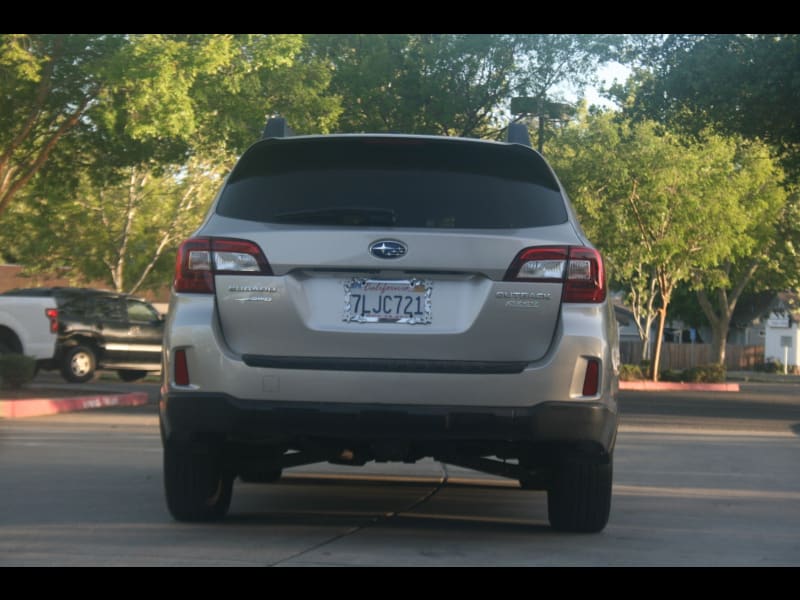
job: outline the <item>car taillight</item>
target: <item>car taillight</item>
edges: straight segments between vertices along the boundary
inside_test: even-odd
[[[50,308],[45,310],[45,314],[49,321],[49,331],[52,333],[58,333],[58,309]]]
[[[564,284],[562,298],[563,303],[599,303],[605,300],[606,293],[604,269],[601,256],[597,250],[587,247],[564,247],[542,247],[526,248],[519,253],[510,266],[504,279],[506,281],[535,282],[560,282]]]
[[[248,273],[263,275],[272,275],[272,271],[263,253],[258,245],[248,240],[200,237],[187,239],[180,245],[177,255],[173,285],[175,291],[182,293],[215,293],[214,274],[225,274]]]

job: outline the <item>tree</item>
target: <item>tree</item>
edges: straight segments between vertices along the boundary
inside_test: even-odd
[[[339,123],[339,130],[345,132],[377,131],[482,137],[495,135],[503,127],[496,122],[495,110],[510,97],[512,80],[516,71],[514,46],[508,36],[483,34],[368,34],[338,35],[311,35],[308,55],[327,60],[333,73],[331,91],[342,98],[343,109]]]
[[[267,114],[283,113],[300,132],[326,130],[339,114],[338,98],[325,96],[329,73],[319,61],[296,62],[305,45],[301,35],[211,36],[147,34],[127,37],[115,60],[106,63],[108,78],[106,93],[85,112],[81,124],[55,148],[38,175],[23,191],[26,201],[13,208],[3,221],[4,254],[23,257],[29,270],[49,270],[67,266],[75,280],[105,280],[118,291],[134,291],[142,287],[164,286],[172,267],[164,258],[173,252],[178,242],[196,227],[235,156],[260,137]]]
[[[221,174],[213,170],[213,166],[192,160],[186,165],[162,168],[158,174],[146,165],[126,167],[126,178],[98,187],[84,171],[76,188],[67,190],[60,188],[57,179],[42,180],[37,187],[37,195],[13,210],[9,220],[17,232],[15,250],[25,257],[28,271],[65,273],[76,282],[105,281],[116,291],[133,293],[143,288],[163,286],[169,279],[173,265],[171,260],[164,260],[182,239],[198,226],[214,190],[221,184]]]
[[[56,145],[80,123],[89,108],[98,102],[107,87],[103,73],[109,62],[125,41],[118,36],[94,35],[45,35],[1,34],[0,39],[0,174],[0,218],[14,198],[44,166]]]
[[[657,291],[658,331],[651,375],[657,380],[663,334],[670,302],[677,285],[699,270],[719,264],[730,255],[742,226],[741,219],[730,217],[737,214],[737,198],[732,192],[737,182],[730,176],[736,167],[734,141],[707,132],[702,142],[684,139],[649,121],[634,123],[604,113],[587,117],[584,124],[568,128],[559,140],[559,148],[552,158],[589,231],[596,234],[595,240],[605,254],[618,281],[627,283],[635,296],[652,299],[652,292]]]
[[[799,285],[798,268],[800,264],[795,248],[800,236],[800,226],[796,196],[790,196],[785,187],[783,174],[764,143],[739,141],[735,161],[735,169],[730,175],[730,193],[736,199],[735,213],[727,218],[739,220],[738,235],[729,255],[717,267],[694,271],[692,278],[698,301],[712,328],[712,360],[718,364],[724,364],[727,335],[738,300],[747,289],[761,290],[766,286],[781,290],[788,285]]]
[[[338,126],[343,132],[382,131],[498,138],[507,125],[509,101],[516,96],[531,96],[538,100],[546,97],[558,86],[570,86],[579,90],[591,80],[598,64],[615,56],[621,36],[601,35],[528,34],[364,34],[358,35],[311,35],[311,55],[329,60],[334,74],[331,89],[342,98],[344,109]]]
[[[696,134],[712,124],[723,132],[740,134],[747,138],[767,142],[781,159],[790,181],[797,182],[800,174],[800,81],[795,75],[800,69],[800,34],[735,34],[689,35],[668,35],[665,39],[646,38],[646,53],[649,76],[643,78],[632,109],[637,116],[671,123],[673,128]]]
[[[564,130],[552,143],[547,156],[570,194],[587,236],[600,248],[604,256],[610,286],[627,291],[626,298],[632,310],[639,335],[643,342],[641,360],[650,358],[650,337],[653,324],[658,314],[655,303],[658,296],[657,282],[654,269],[639,240],[639,231],[626,225],[627,221],[619,221],[619,213],[627,209],[614,200],[626,194],[624,183],[629,174],[624,160],[607,160],[618,155],[617,151],[624,142],[625,128],[620,125],[612,113],[590,115],[585,104],[580,104],[576,123]]]

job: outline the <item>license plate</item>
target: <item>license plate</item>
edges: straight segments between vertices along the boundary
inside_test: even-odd
[[[432,282],[423,280],[386,280],[352,279],[344,283],[345,292],[343,320],[347,322],[374,323],[427,324],[432,322],[432,308],[431,304]]]

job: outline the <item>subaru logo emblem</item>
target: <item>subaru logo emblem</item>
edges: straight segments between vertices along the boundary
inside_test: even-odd
[[[381,240],[371,244],[368,251],[374,256],[378,258],[387,259],[399,258],[405,256],[407,252],[407,246],[401,242],[390,240]]]

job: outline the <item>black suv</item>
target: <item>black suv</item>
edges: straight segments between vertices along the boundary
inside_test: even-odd
[[[125,294],[85,288],[52,287],[42,288],[14,289],[3,295],[53,297],[58,308],[58,335],[55,354],[52,360],[41,364],[44,369],[59,369],[67,381],[79,383],[91,380],[94,376],[96,369],[115,369],[123,381],[133,381],[141,378],[151,371],[161,371],[161,354],[164,319],[152,305],[145,301]]]

